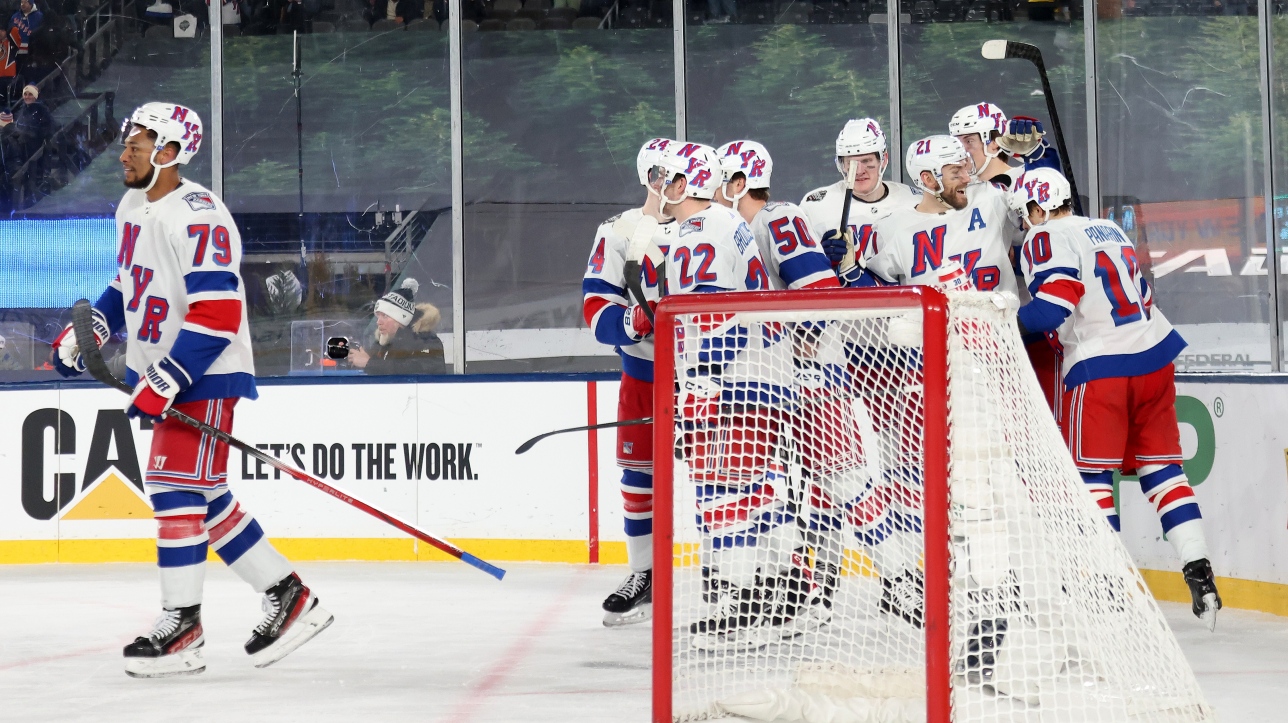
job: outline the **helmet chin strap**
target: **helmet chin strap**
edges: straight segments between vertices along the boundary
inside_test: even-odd
[[[645,185],[646,189],[649,194],[659,199],[658,214],[661,218],[659,220],[665,223],[674,220],[674,217],[666,213],[667,200],[663,194],[658,189],[654,189],[651,185]]]
[[[145,194],[151,191],[159,179],[159,175],[161,170],[177,165],[177,158],[169,163],[163,165],[156,163],[156,158],[161,149],[155,146],[149,158],[149,162],[152,167],[151,179],[147,185],[141,189]]]
[[[739,202],[742,197],[746,196],[750,189],[745,184],[743,191],[731,198],[725,193],[725,189],[729,183],[721,184],[721,185],[718,191],[723,198],[732,204],[732,208],[736,213],[738,210]]]

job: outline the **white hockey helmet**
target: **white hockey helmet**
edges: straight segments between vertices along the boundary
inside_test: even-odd
[[[735,174],[742,173],[746,178],[746,188],[751,189],[769,189],[773,162],[766,148],[758,142],[747,140],[738,140],[723,145],[716,150],[723,174],[723,183],[729,183]]]
[[[204,125],[196,112],[186,107],[171,103],[151,102],[138,107],[122,125],[122,144],[141,127],[154,132],[157,137],[149,160],[154,169],[151,182],[142,190],[149,191],[156,182],[161,168],[187,164],[199,151],[204,131]],[[161,164],[156,163],[156,156],[170,143],[178,144],[179,152],[169,163]]]
[[[844,175],[847,171],[841,161],[843,157],[862,155],[873,153],[879,154],[881,161],[881,173],[883,177],[888,159],[888,146],[886,137],[878,122],[871,118],[850,119],[838,135],[835,146],[836,156],[835,162],[838,170]]]
[[[933,135],[914,142],[908,148],[905,161],[906,169],[913,185],[920,190],[938,197],[942,189],[942,170],[944,166],[961,163],[966,163],[971,176],[975,173],[972,159],[958,138],[948,135]],[[941,187],[937,190],[933,190],[924,185],[921,178],[921,171],[930,171]]]
[[[1055,211],[1071,201],[1072,197],[1071,186],[1063,174],[1053,168],[1039,168],[1025,172],[1019,177],[1008,197],[1011,208],[1017,212],[1021,218],[1027,220],[1028,216],[1028,202],[1034,202],[1045,212],[1046,216],[1041,223],[1045,223],[1051,212]]]
[[[989,102],[982,102],[977,104],[963,107],[950,118],[948,131],[951,136],[978,135],[988,157],[996,157],[1000,150],[997,146],[990,154],[988,147],[995,137],[994,133],[1000,135],[1006,132],[1007,118],[1001,108]]]
[[[637,174],[641,185],[651,188],[650,175],[658,165],[657,161],[661,152],[676,141],[664,138],[653,138],[641,146],[636,158]]]
[[[672,142],[659,154],[658,163],[665,171],[668,185],[676,176],[683,176],[686,181],[685,196],[706,200],[713,199],[717,188],[723,182],[723,172],[715,149],[700,143],[684,143]],[[664,198],[665,203],[675,203],[668,200]]]

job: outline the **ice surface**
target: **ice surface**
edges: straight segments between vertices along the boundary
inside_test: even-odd
[[[135,564],[0,566],[0,721],[93,721],[97,723],[281,721],[411,721],[440,723],[549,722],[643,723],[649,719],[649,626],[612,630],[602,628],[599,604],[627,573],[624,567],[512,564],[503,583],[457,563],[319,563],[299,565],[300,574],[337,618],[330,629],[270,669],[255,670],[240,647],[261,617],[259,597],[218,563],[209,564],[203,613],[208,671],[196,677],[138,681],[124,676],[119,648],[150,626],[159,609],[155,567]],[[1163,604],[1207,696],[1225,722],[1288,721],[1288,619],[1244,611],[1222,611],[1216,634],[1209,634],[1183,605]]]

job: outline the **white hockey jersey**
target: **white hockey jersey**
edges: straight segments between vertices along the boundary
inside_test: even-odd
[[[884,180],[887,193],[881,200],[869,203],[856,197],[852,200],[849,221],[856,254],[861,257],[865,254],[875,222],[895,211],[914,207],[921,201],[921,194],[905,184]],[[821,238],[827,231],[838,229],[840,225],[845,195],[845,180],[842,178],[833,184],[813,190],[804,197],[800,206]]]
[[[623,317],[632,300],[626,284],[624,269],[630,239],[621,233],[624,228],[633,228],[643,217],[642,209],[634,208],[608,219],[597,228],[591,254],[583,279],[583,314],[598,341],[613,346],[621,357],[624,371],[628,376],[648,382],[653,380],[654,343],[651,335],[637,342],[626,334]],[[657,301],[662,295],[660,278],[654,265],[646,258],[642,263],[641,286],[646,300]],[[658,224],[654,240],[664,255],[669,250],[676,223]]]
[[[672,294],[750,290],[765,290],[769,288],[767,271],[750,227],[733,210],[716,203],[678,224],[669,250],[667,264],[667,293]]]
[[[1134,245],[1113,221],[1067,215],[1029,230],[1023,249],[1023,268],[1027,285],[1035,300],[1048,302],[1071,312],[1057,329],[1052,340],[1061,358],[1065,387],[1073,387],[1099,378],[1137,376],[1154,372],[1172,362],[1186,345],[1160,310],[1153,307],[1153,291],[1142,275]]]
[[[156,202],[149,202],[143,190],[127,190],[115,213],[120,243],[118,254],[118,275],[96,305],[114,330],[123,326],[128,330],[126,383],[136,385],[141,374],[153,363],[169,372],[181,385],[175,403],[230,397],[256,398],[253,358],[248,326],[244,284],[240,275],[242,248],[239,232],[226,206],[211,191],[191,181],[183,180],[177,188]]]
[[[984,291],[1000,290],[1018,293],[1018,286],[1009,255],[1011,247],[1023,238],[1018,220],[1007,204],[1006,192],[989,184],[977,183],[967,187],[967,207],[930,215],[911,208],[888,215],[876,222],[875,237],[867,246],[866,269],[885,283],[905,285],[932,285],[938,283],[938,268],[949,260],[956,260],[969,275],[976,289]]]
[[[770,202],[756,214],[750,225],[756,240],[760,254],[767,267],[770,289],[828,288],[840,285],[826,255],[817,242],[819,236],[803,211],[794,204],[783,202]]]

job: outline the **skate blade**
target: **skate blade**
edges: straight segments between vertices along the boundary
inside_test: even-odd
[[[319,605],[315,605],[312,609],[300,617],[277,642],[250,656],[255,668],[265,668],[280,660],[310,640],[329,626],[334,620],[334,616]]]
[[[1202,601],[1205,607],[1204,611],[1199,617],[1200,619],[1210,632],[1215,632],[1217,611],[1216,594],[1209,593],[1203,596]]]
[[[625,613],[606,612],[603,621],[603,625],[609,628],[624,627],[648,621],[652,619],[652,603],[644,603]]]
[[[726,634],[704,633],[695,634],[691,641],[691,646],[696,649],[711,653],[730,652],[744,652],[761,649],[767,646],[770,641],[769,636],[778,637],[776,631],[758,631],[754,632],[745,631],[735,634]]]
[[[125,658],[125,673],[132,678],[159,678],[199,674],[205,671],[206,665],[202,657],[201,647],[191,647],[181,652],[156,658]]]

